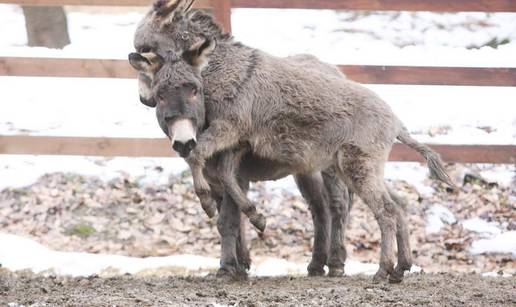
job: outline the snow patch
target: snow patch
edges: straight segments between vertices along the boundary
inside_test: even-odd
[[[513,277],[513,275],[505,272],[500,272],[502,273],[496,272],[485,272],[480,275],[483,277],[495,277],[493,278],[501,277],[505,277],[505,278],[509,277]]]
[[[488,222],[482,219],[477,217],[478,218],[474,218],[466,220],[462,222],[461,223],[464,228],[470,231],[487,234],[496,235],[501,234],[500,224],[492,222]]]
[[[385,178],[389,180],[400,180],[404,181],[408,183],[415,188],[420,195],[424,197],[428,197],[432,195],[435,191],[432,187],[425,183],[425,181],[428,177],[429,172],[427,166],[422,164],[411,162],[406,163],[404,162],[392,162],[386,164],[385,171]]]
[[[122,157],[110,158],[63,156],[39,156],[17,155],[2,155],[0,162],[0,170],[2,174],[0,177],[0,189],[8,187],[20,187],[27,186],[34,183],[38,178],[45,174],[58,172],[69,173],[75,173],[88,176],[97,176],[101,179],[107,181],[122,175],[129,176],[135,179],[143,186],[152,185],[163,185],[168,184],[170,175],[176,176],[189,169],[187,164],[183,159],[173,158],[126,158]]]
[[[516,231],[509,231],[504,233],[496,235],[495,237],[489,239],[485,239],[474,241],[471,246],[470,251],[474,255],[480,254],[499,253],[510,253],[516,257]]]
[[[275,195],[281,196],[282,192],[287,192],[293,195],[297,196],[301,196],[294,179],[292,175],[287,177],[273,181],[269,181],[265,182],[265,188],[267,192],[272,194]]]
[[[49,272],[59,275],[82,276],[89,276],[95,274],[101,274],[106,271],[118,274],[136,274],[143,271],[169,267],[183,269],[189,272],[197,272],[217,269],[219,265],[219,260],[212,258],[190,255],[180,255],[164,257],[158,257],[138,258],[116,255],[108,255],[73,252],[63,252],[53,251],[30,239],[10,234],[0,234],[0,245],[4,247],[0,251],[0,262],[2,266],[12,271],[29,269],[36,273]]]
[[[192,255],[176,255],[164,257],[154,257],[140,258],[115,255],[96,254],[75,252],[61,252],[51,250],[31,239],[11,234],[0,234],[0,246],[5,247],[0,250],[0,263],[3,267],[13,271],[29,269],[36,273],[50,273],[60,275],[78,276],[103,275],[107,274],[112,275],[127,274],[146,275],[158,273],[192,275],[205,275],[209,272],[213,272],[219,268],[219,260],[215,258]],[[283,259],[267,258],[258,258],[254,263],[249,273],[254,276],[306,275],[307,264],[290,262]],[[375,273],[378,268],[377,264],[364,263],[348,260],[345,266],[345,270],[348,275],[362,274],[371,275]],[[417,272],[419,267],[414,266],[412,271]]]
[[[491,169],[482,171],[480,173],[481,177],[486,179],[489,182],[495,182],[503,186],[509,186],[511,185],[516,186],[516,169],[513,164],[512,166],[497,166]]]
[[[274,276],[297,275],[301,275],[306,274],[306,265],[298,263],[293,263],[283,259],[266,258],[261,260],[256,259],[261,262],[259,266],[252,266],[250,272],[252,275],[259,276]]]
[[[429,234],[439,233],[443,226],[444,228],[444,223],[448,224],[452,224],[457,222],[456,218],[451,211],[442,205],[437,204],[432,206],[429,210],[427,215],[427,219],[426,232]]]

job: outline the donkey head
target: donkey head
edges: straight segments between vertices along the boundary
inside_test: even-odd
[[[187,157],[191,150],[195,148],[197,131],[201,131],[205,124],[205,110],[201,70],[207,64],[209,55],[215,47],[215,41],[204,37],[185,51],[179,54],[171,50],[165,52],[163,56],[152,52],[144,53],[130,53],[129,58],[130,63],[139,73],[140,91],[141,99],[148,105],[156,108],[157,119],[161,128],[171,141],[174,149],[183,157]]]
[[[212,16],[199,10],[190,10],[195,0],[157,0],[150,10],[138,25],[134,38],[134,44],[135,48],[138,53],[148,53],[152,52],[160,54],[164,54],[171,50],[177,54],[181,54],[206,37],[211,37],[219,41],[231,39],[231,35],[224,33],[222,29],[214,20]],[[156,107],[156,102],[152,100],[152,95],[150,89],[154,73],[150,74],[145,74],[142,73],[138,74],[140,98],[143,104],[152,107]]]
[[[157,0],[146,15],[140,22],[135,33],[134,40],[134,45],[137,52],[143,53],[153,51],[159,53],[166,50],[173,50],[177,52],[184,50],[195,42],[195,38],[190,31],[190,27],[188,13],[195,0]]]

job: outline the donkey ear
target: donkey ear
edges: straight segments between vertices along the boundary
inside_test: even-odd
[[[130,63],[133,68],[140,72],[147,73],[154,73],[161,68],[163,61],[162,57],[152,52],[147,53],[130,53],[128,57]]]
[[[149,107],[154,108],[155,108],[157,104],[155,99],[153,98],[152,91],[152,78],[147,75],[147,74],[141,72],[139,73],[138,74],[138,83],[139,95],[141,103]]]
[[[158,0],[154,2],[153,8],[156,15],[161,21],[162,25],[173,21],[174,18],[183,14],[189,11],[194,4],[195,0]]]
[[[209,56],[211,52],[215,49],[216,45],[216,40],[209,38],[205,38],[194,44],[191,48],[184,52],[182,56],[185,61],[194,67],[198,69],[199,72],[208,64],[209,60]]]
[[[144,72],[150,71],[151,63],[147,58],[138,53],[130,53],[128,57],[129,61],[129,62],[133,68],[137,70],[137,71]]]

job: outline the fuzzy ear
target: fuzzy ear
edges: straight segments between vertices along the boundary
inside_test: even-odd
[[[149,74],[153,74],[161,68],[163,61],[162,57],[152,52],[146,53],[130,53],[128,57],[130,63],[133,68],[140,72]]]
[[[152,78],[147,75],[147,74],[141,72],[139,73],[138,74],[138,85],[139,95],[141,103],[147,106],[152,108],[156,107],[157,104],[152,94]]]
[[[156,0],[153,6],[154,11],[157,18],[161,19],[161,23],[164,24],[171,22],[177,16],[179,16],[189,11],[195,1],[196,0]]]
[[[185,61],[194,67],[198,69],[199,72],[208,64],[209,60],[209,56],[211,52],[215,49],[216,45],[216,40],[209,38],[204,38],[199,41],[186,51],[184,52],[182,56]]]
[[[130,53],[128,57],[129,63],[130,63],[132,67],[138,71],[143,72],[149,71],[151,66],[151,62],[146,58],[140,54],[138,53]]]

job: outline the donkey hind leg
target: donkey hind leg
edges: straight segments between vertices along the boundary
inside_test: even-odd
[[[317,173],[309,175],[296,175],[295,178],[296,183],[304,199],[308,202],[311,213],[314,226],[314,243],[311,262],[309,264],[307,269],[309,276],[322,276],[325,274],[324,267],[327,262],[328,257],[330,225],[328,205],[328,198],[325,192],[322,178],[320,173]]]
[[[398,258],[396,266],[393,273],[389,276],[389,281],[393,283],[398,283],[402,281],[406,270],[410,270],[412,266],[412,259],[410,245],[408,225],[406,218],[406,209],[407,207],[406,200],[395,193],[392,189],[388,188],[389,195],[396,205],[395,210],[396,214],[397,230],[396,235],[398,254]]]
[[[329,269],[328,275],[331,277],[338,277],[343,276],[345,272],[344,270],[347,253],[344,242],[345,236],[345,231],[348,219],[348,215],[352,205],[352,194],[348,192],[348,190],[344,182],[337,177],[334,168],[330,168],[322,172],[325,187],[328,194],[331,216],[331,231],[330,252],[327,264]]]
[[[396,239],[396,206],[390,197],[383,178],[383,163],[380,161],[375,161],[370,158],[361,158],[359,153],[358,156],[350,155],[339,159],[338,175],[345,181],[347,185],[353,189],[364,202],[372,211],[378,223],[381,233],[381,245],[380,266],[373,280],[377,282],[385,279],[392,274],[394,269],[395,251],[394,243]]]
[[[217,228],[221,237],[221,254],[220,267],[217,273],[217,277],[227,278],[235,280],[247,279],[247,274],[246,269],[243,269],[239,262],[240,255],[242,246],[239,246],[240,226],[240,212],[238,208],[231,198],[228,193],[224,193],[224,195],[217,222]]]
[[[264,216],[257,212],[256,205],[248,199],[246,193],[241,188],[238,183],[237,174],[243,155],[247,152],[247,148],[240,147],[223,154],[219,170],[220,176],[220,180],[222,181],[224,188],[229,194],[243,213],[248,217],[252,225],[256,227],[261,232],[265,231],[266,224],[266,220]]]

